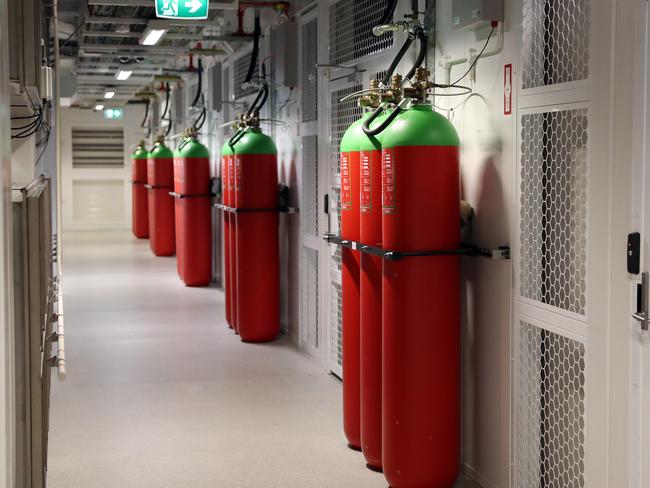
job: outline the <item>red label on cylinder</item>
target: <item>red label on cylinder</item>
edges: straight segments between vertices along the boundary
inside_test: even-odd
[[[241,188],[241,159],[238,155],[235,159],[235,165],[234,186],[235,190],[239,191]]]
[[[349,159],[347,153],[340,153],[341,187],[341,209],[348,210],[352,208],[351,177]]]
[[[227,156],[222,157],[222,167],[221,176],[222,180],[223,190],[228,190],[229,188],[229,183],[228,170],[229,166]]]
[[[372,209],[372,171],[370,153],[366,152],[361,152],[361,180],[360,185],[361,189],[360,198],[360,208],[361,212],[366,213],[370,212]]]
[[[391,149],[387,149],[382,152],[382,201],[383,213],[388,214],[396,212],[395,186],[395,174],[393,153]]]

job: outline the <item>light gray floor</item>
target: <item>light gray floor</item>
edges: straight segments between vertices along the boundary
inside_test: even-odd
[[[366,469],[361,455],[346,448],[341,427],[341,384],[286,340],[270,345],[243,345],[224,323],[223,294],[216,289],[188,289],[177,279],[175,259],[153,257],[145,240],[137,242],[126,233],[67,234],[64,244],[64,281],[68,377],[65,383],[53,382],[48,484],[49,488],[294,488],[385,488],[383,477]]]

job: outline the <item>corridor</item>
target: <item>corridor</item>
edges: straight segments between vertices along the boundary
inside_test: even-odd
[[[64,257],[68,375],[64,383],[53,382],[48,481],[49,488],[275,488],[370,488],[386,486],[383,476],[365,469],[361,455],[346,448],[342,432],[340,382],[328,374],[287,339],[264,345],[242,344],[224,323],[223,294],[215,288],[186,288],[178,281],[175,259],[155,258],[150,251],[148,241],[136,241],[129,233],[66,233]]]

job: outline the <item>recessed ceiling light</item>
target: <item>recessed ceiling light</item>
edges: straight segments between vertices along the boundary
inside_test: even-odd
[[[111,99],[115,96],[115,92],[113,91],[108,91],[104,94],[104,98],[107,99]]]
[[[147,28],[145,31],[141,40],[141,44],[144,45],[151,46],[157,44],[162,38],[166,32],[166,29],[157,29]]]
[[[95,110],[98,111],[102,111],[104,109],[104,105],[100,104],[98,104],[95,106]]]
[[[133,71],[129,70],[119,70],[119,71],[116,76],[117,80],[124,81],[129,79],[133,73]]]

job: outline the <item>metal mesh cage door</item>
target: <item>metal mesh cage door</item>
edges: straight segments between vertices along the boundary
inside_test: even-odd
[[[593,477],[597,467],[594,463],[600,448],[597,441],[603,430],[596,406],[606,393],[598,374],[607,342],[597,328],[604,305],[600,304],[597,277],[601,271],[601,259],[594,257],[606,249],[593,238],[604,213],[594,192],[601,184],[598,165],[601,156],[593,149],[600,133],[593,115],[591,76],[593,69],[591,46],[594,36],[592,17],[593,6],[590,0],[525,0],[521,4],[521,20],[517,104],[517,146],[515,280],[515,316],[513,328],[513,472],[513,486],[537,488],[578,488],[599,486],[602,481]]]

